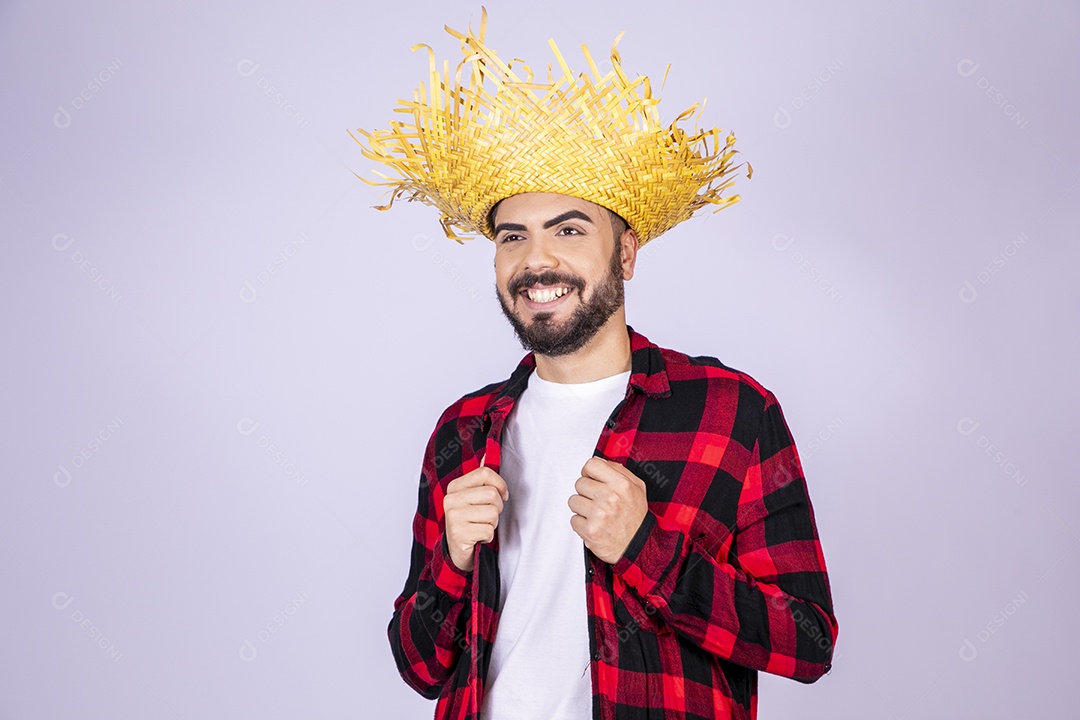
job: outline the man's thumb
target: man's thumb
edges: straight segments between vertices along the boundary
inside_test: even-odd
[[[480,460],[479,467],[483,467],[484,466],[484,462],[486,455],[486,449],[485,451],[481,456]]]

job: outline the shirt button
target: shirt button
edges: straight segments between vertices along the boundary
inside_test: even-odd
[[[590,578],[594,576],[594,571],[592,567],[587,568],[587,574]]]
[[[616,425],[616,423],[614,419],[608,419],[605,424],[608,428],[613,429]]]
[[[595,662],[600,660],[600,653],[598,652],[594,652],[592,658]]]

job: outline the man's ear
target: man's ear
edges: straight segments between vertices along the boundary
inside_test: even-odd
[[[632,279],[634,272],[639,244],[638,237],[632,228],[626,228],[619,239],[622,248],[620,253],[623,261],[624,280],[628,280]]]

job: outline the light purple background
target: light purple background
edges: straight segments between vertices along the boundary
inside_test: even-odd
[[[461,247],[442,237],[434,210],[418,204],[375,212],[381,194],[353,177],[371,171],[345,130],[381,127],[427,71],[427,56],[408,47],[424,41],[455,63],[458,44],[441,29],[479,23],[479,2],[265,6],[169,0],[112,4],[111,9],[17,1],[0,6],[2,293],[3,473],[0,500],[0,718],[429,718],[434,708],[399,680],[384,632],[405,576],[421,453],[440,411],[463,393],[507,376],[522,354],[493,297],[492,246],[483,238]],[[583,41],[601,62],[619,30],[626,71],[660,80],[669,61],[663,119],[708,96],[703,121],[734,130],[755,178],[737,182],[744,201],[714,216],[695,217],[648,246],[627,289],[628,322],[660,345],[721,358],[777,393],[801,452],[830,572],[840,631],[834,670],[814,686],[761,675],[760,718],[1065,718],[1076,705],[1080,523],[1076,471],[1080,139],[1080,11],[1074,3],[880,1],[857,3],[510,3],[489,0],[489,44],[542,69],[552,36],[577,70]]]

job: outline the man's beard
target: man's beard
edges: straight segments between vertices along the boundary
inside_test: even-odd
[[[573,288],[578,292],[579,303],[569,318],[563,323],[552,320],[553,312],[540,312],[533,315],[532,323],[527,327],[511,309],[496,284],[496,293],[503,313],[513,327],[518,338],[524,349],[544,356],[559,356],[572,353],[585,346],[624,303],[624,282],[622,275],[620,244],[616,242],[607,277],[594,288],[588,301],[584,300],[582,282],[577,278],[562,276],[552,271],[539,274],[525,273],[514,280],[508,289],[511,297],[518,297],[521,290],[537,283],[547,286],[563,285]]]

